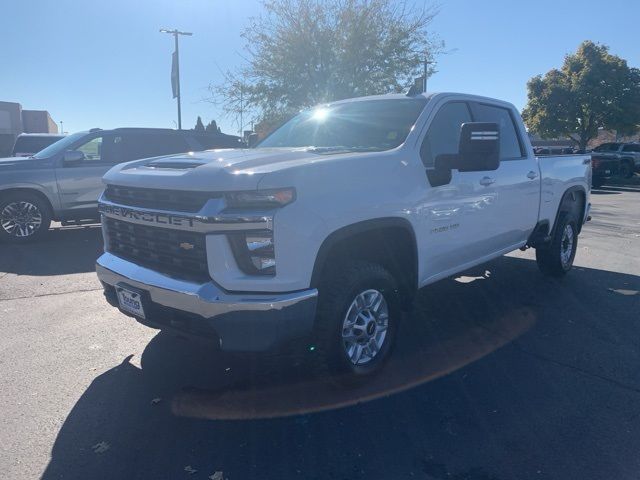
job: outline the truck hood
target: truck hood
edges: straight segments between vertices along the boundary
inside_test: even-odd
[[[334,159],[338,156],[359,155],[346,153],[331,155],[322,155],[305,148],[267,148],[214,150],[146,159],[119,165],[110,170],[104,177],[105,183],[136,187],[206,191],[228,191],[256,189],[260,180],[265,174],[288,168]]]
[[[5,158],[0,158],[0,173],[3,172],[13,170],[20,170],[36,168],[51,168],[51,159],[37,159],[29,157],[7,157]]]

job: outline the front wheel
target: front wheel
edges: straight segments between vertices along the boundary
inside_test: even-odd
[[[543,274],[556,277],[560,277],[566,274],[572,267],[577,249],[578,237],[578,231],[576,221],[566,213],[563,213],[559,219],[551,242],[547,245],[536,248],[536,258],[538,266]]]
[[[27,243],[38,239],[47,233],[51,222],[51,215],[49,207],[43,200],[36,195],[28,193],[13,193],[0,198],[0,239],[12,243]]]
[[[384,268],[377,264],[366,262],[352,262],[341,268],[332,268],[330,273],[326,275],[320,287],[318,314],[316,320],[316,335],[317,357],[323,370],[328,369],[330,373],[351,374],[351,378],[366,377],[378,371],[390,355],[401,313],[397,284],[393,276]]]

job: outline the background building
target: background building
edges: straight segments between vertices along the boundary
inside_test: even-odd
[[[0,157],[9,156],[16,138],[20,133],[58,133],[58,127],[51,117],[48,111],[44,110],[23,110],[21,104],[14,102],[4,102],[0,101]]]

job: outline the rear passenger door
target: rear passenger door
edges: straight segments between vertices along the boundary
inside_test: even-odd
[[[640,170],[640,144],[629,144],[622,147],[622,157],[629,158],[633,159],[634,167],[636,171]]]
[[[493,233],[495,247],[500,250],[516,246],[525,242],[536,225],[539,213],[540,183],[538,161],[534,156],[530,156],[516,122],[515,114],[511,109],[491,104],[470,102],[474,122],[496,122],[500,128],[500,167],[494,172],[488,172],[487,176],[494,180],[495,198],[494,212],[486,225]]]

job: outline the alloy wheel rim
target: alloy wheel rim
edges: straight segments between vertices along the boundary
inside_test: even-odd
[[[561,260],[564,267],[568,266],[571,260],[573,250],[574,238],[574,233],[571,225],[566,225],[564,229],[561,244]]]
[[[342,326],[342,339],[344,350],[352,364],[358,366],[368,364],[378,356],[384,344],[387,334],[389,318],[389,309],[383,294],[376,289],[369,289],[358,294],[351,303],[344,318]]]
[[[10,235],[16,237],[28,237],[36,233],[39,229],[42,223],[42,213],[36,205],[26,201],[18,201],[7,204],[0,213],[0,225],[5,232]]]

